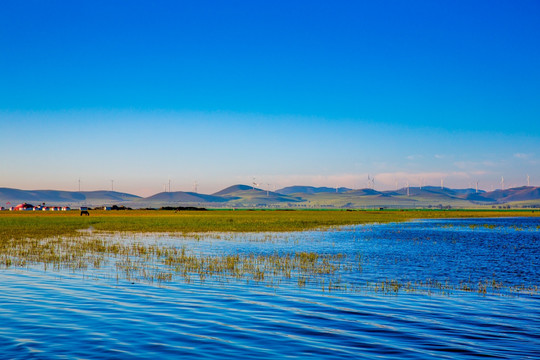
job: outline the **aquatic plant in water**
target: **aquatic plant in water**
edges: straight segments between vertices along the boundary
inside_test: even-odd
[[[187,245],[152,243],[141,241],[142,235],[127,234],[123,236],[102,234],[93,234],[74,237],[55,237],[40,239],[7,240],[0,243],[0,267],[32,268],[41,266],[44,271],[77,271],[88,273],[99,271],[109,277],[132,282],[144,282],[162,284],[169,282],[182,281],[189,283],[194,281],[203,282],[207,281],[218,282],[241,281],[275,287],[283,283],[294,284],[300,288],[307,287],[319,288],[323,291],[346,291],[359,292],[366,291],[387,294],[397,294],[401,292],[414,292],[450,294],[458,291],[477,292],[481,294],[501,294],[531,292],[538,292],[536,287],[510,287],[494,280],[487,280],[476,283],[463,282],[456,286],[449,283],[432,280],[401,282],[395,279],[361,282],[342,279],[347,274],[361,274],[364,264],[362,253],[356,253],[353,260],[350,255],[343,253],[320,253],[312,251],[296,251],[264,253],[247,252],[232,254],[217,250],[209,254],[197,253]],[[207,236],[195,235],[186,237],[193,241],[210,241]],[[265,241],[274,241],[269,233],[259,239]],[[222,234],[222,238],[231,238],[231,234]],[[247,237],[247,242],[256,240]]]

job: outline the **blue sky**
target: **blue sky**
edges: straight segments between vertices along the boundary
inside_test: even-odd
[[[507,186],[525,185],[527,174],[534,185],[540,185],[540,45],[540,4],[536,1],[454,1],[356,1],[310,2],[276,1],[145,1],[27,1],[0,5],[0,186],[28,189],[77,189],[80,177],[82,190],[109,189],[113,178],[115,190],[147,195],[159,192],[170,177],[172,190],[191,191],[196,180],[199,191],[209,193],[236,183],[258,182],[269,188],[296,185],[365,187],[368,174],[375,177],[378,189],[422,183],[438,185],[442,177],[448,187],[471,187],[477,180],[482,189],[499,188],[502,175]]]

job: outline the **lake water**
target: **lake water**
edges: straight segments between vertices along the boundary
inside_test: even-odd
[[[465,359],[483,357],[506,359],[539,358],[540,340],[540,223],[538,219],[514,219],[434,220],[392,224],[343,227],[329,230],[279,234],[213,234],[200,238],[173,236],[112,236],[110,241],[135,241],[147,244],[182,247],[199,256],[218,254],[287,254],[300,251],[325,255],[340,255],[336,273],[311,277],[300,287],[296,277],[259,281],[222,277],[199,279],[194,275],[188,283],[183,276],[173,276],[169,282],[153,283],[113,276],[113,265],[83,272],[44,270],[40,266],[0,269],[0,359],[129,358],[344,358],[421,359],[432,358]],[[382,290],[380,286],[390,281],[401,286]],[[340,285],[330,290],[325,286],[331,281]]]

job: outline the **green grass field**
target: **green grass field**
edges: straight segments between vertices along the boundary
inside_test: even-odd
[[[381,223],[405,221],[413,219],[522,216],[540,216],[540,211],[522,210],[411,210],[401,211],[397,210],[373,211],[313,211],[309,210],[295,211],[228,211],[224,210],[208,211],[187,211],[183,212],[140,210],[130,211],[91,211],[89,216],[79,216],[79,211],[59,212],[0,212],[0,240],[30,238],[44,238],[54,236],[69,236],[78,234],[77,230],[92,229],[98,231],[141,232],[177,232],[182,233],[205,232],[229,232],[298,231],[331,226],[372,223]]]

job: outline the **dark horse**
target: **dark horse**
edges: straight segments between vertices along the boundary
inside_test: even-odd
[[[80,216],[84,215],[88,216],[90,215],[88,211],[86,210],[81,210],[80,215]]]

